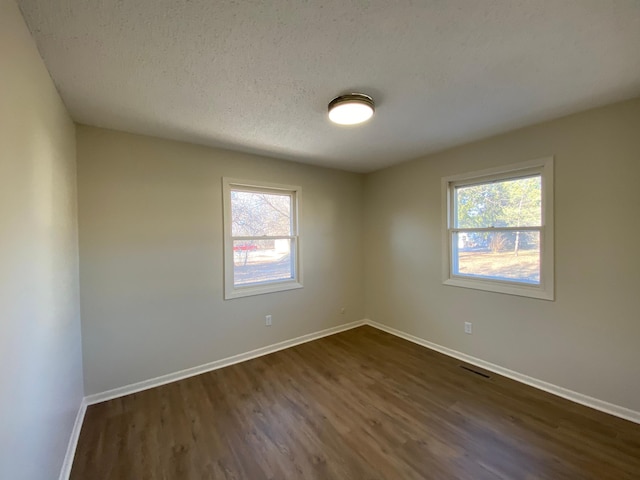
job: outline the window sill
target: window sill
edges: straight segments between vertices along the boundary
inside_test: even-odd
[[[454,277],[443,281],[444,285],[487,291],[497,293],[521,296],[552,301],[554,300],[554,292],[546,290],[543,286],[534,285],[516,284],[505,282],[481,279],[471,279],[460,277]]]
[[[251,285],[244,287],[235,287],[229,292],[225,291],[225,300],[250,296],[272,293],[303,288],[303,284],[298,281],[292,280],[294,281],[276,282],[259,285]]]

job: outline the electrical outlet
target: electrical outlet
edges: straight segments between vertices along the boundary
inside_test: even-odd
[[[466,334],[472,334],[472,323],[470,322],[465,322],[464,325],[464,330]]]
[[[344,308],[343,306],[340,310],[340,314],[345,314],[346,310],[345,306]]]
[[[265,318],[265,325],[267,326],[271,326],[272,324],[272,315],[266,315]]]

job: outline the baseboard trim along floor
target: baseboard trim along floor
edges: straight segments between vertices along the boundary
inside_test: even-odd
[[[87,406],[86,399],[82,399],[74,424],[67,449],[60,474],[59,480],[68,480],[70,476],[74,458],[78,443],[81,430],[83,424]]]
[[[601,400],[543,381],[460,352],[439,345],[388,326],[366,319],[364,323],[378,329],[446,355],[514,380],[585,406],[640,424],[640,412],[636,411]]]
[[[365,321],[361,320],[333,327],[260,348],[244,353],[239,354],[202,365],[175,372],[121,387],[85,397],[86,405],[91,405],[163,385],[208,372],[265,355],[331,335],[364,325]]]
[[[121,397],[177,381],[245,361],[328,336],[365,325],[370,326],[411,342],[484,369],[591,408],[640,424],[640,412],[623,407],[554,385],[500,366],[439,345],[380,323],[365,319],[312,333],[198,366],[88,396],[83,399],[78,412],[59,479],[68,480],[70,473],[86,409],[90,405]]]

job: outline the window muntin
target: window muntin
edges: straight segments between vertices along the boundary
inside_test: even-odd
[[[544,159],[539,161],[443,179],[443,203],[446,207],[445,240],[443,270],[443,280],[446,284],[548,299],[553,299],[553,252],[552,159]]]
[[[255,184],[251,182],[229,179],[223,179],[223,185],[225,205],[225,299],[292,289],[302,287],[300,269],[298,225],[297,215],[300,192],[300,187],[269,184]]]

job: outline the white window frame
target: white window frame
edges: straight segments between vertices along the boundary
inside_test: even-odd
[[[223,177],[222,181],[223,199],[224,242],[224,298],[229,299],[257,295],[303,288],[301,251],[299,229],[299,213],[302,191],[301,187],[296,186]],[[292,228],[291,235],[244,237],[232,237],[232,213],[231,190],[235,190],[282,195],[292,195]],[[233,244],[233,240],[289,239],[291,243],[291,253],[294,257],[293,261],[294,275],[293,279],[271,281],[242,286],[235,286],[234,281],[234,257]]]
[[[549,300],[555,300],[554,282],[554,231],[553,208],[554,187],[553,180],[554,160],[552,156],[540,159],[468,173],[444,177],[442,183],[442,282],[446,285]],[[459,229],[454,228],[454,191],[456,186],[477,184],[520,177],[534,174],[541,174],[541,196],[542,204],[541,227],[530,229],[540,232],[540,285],[533,285],[522,282],[473,277],[453,274],[453,236]],[[515,227],[510,230],[528,230]],[[496,231],[509,230],[496,227]],[[489,228],[484,230],[490,231],[493,229]]]

